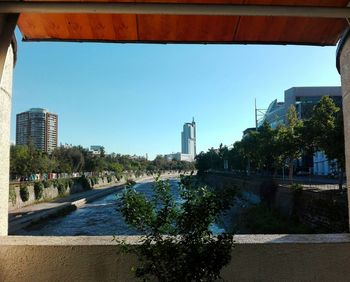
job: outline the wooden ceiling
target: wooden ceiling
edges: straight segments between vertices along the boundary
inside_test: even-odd
[[[143,15],[81,14],[20,14],[18,25],[25,41],[81,41],[110,42],[183,43],[197,43],[252,44],[256,43],[267,44],[298,44],[321,45],[335,45],[341,34],[347,26],[347,21],[343,19],[290,17],[226,16],[157,15]],[[239,4],[256,5],[284,5],[307,6],[336,7],[346,7],[349,1],[345,0],[162,0],[139,0],[133,1],[123,0],[110,1],[108,2],[181,3]],[[91,0],[84,0],[80,2],[88,2]],[[27,2],[35,2],[32,0],[27,0]]]

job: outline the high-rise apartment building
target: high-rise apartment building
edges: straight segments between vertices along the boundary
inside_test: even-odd
[[[39,108],[33,108],[28,111],[17,114],[16,119],[16,145],[26,145],[32,142],[36,148],[44,152],[50,153],[57,147],[58,141],[58,117],[56,114],[50,113],[45,109]]]
[[[182,146],[182,154],[186,154],[191,155],[194,159],[196,155],[196,124],[194,120],[194,118],[192,122],[193,123],[185,123],[183,127],[183,130],[181,134]]]

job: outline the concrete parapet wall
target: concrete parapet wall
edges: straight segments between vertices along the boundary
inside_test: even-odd
[[[129,269],[136,263],[136,259],[133,255],[121,253],[118,244],[112,241],[112,236],[96,237],[31,237],[9,236],[0,238],[0,281],[38,281],[135,281]],[[225,281],[348,281],[350,276],[350,269],[347,265],[350,251],[350,234],[330,234],[328,235],[241,235],[235,237],[236,246],[233,250],[231,263],[223,269],[222,274]],[[136,244],[139,237],[124,237],[118,239],[126,239],[126,244]]]

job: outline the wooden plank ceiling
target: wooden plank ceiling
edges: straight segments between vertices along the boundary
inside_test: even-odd
[[[344,29],[348,26],[345,19],[306,18],[296,17],[269,17],[235,16],[146,15],[71,14],[20,14],[18,25],[22,33],[24,40],[33,41],[84,41],[107,42],[138,42],[161,43],[237,43],[298,44],[321,45],[335,45]],[[138,0],[134,1],[122,0],[110,1],[111,2],[201,3],[221,4],[274,5],[314,6],[331,7],[346,7],[349,1],[345,0],[162,0]],[[42,1],[40,0],[26,0],[30,1]],[[87,2],[91,0],[83,0],[82,2]],[[71,0],[61,0],[67,2]],[[107,0],[98,0],[102,2]]]

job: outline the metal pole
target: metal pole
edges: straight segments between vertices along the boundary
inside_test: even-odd
[[[258,127],[258,121],[257,112],[256,101],[256,97],[255,99],[255,127],[256,131]]]
[[[72,14],[76,13],[95,14],[148,14],[171,15],[190,15],[235,16],[275,16],[319,18],[350,18],[350,8],[302,6],[288,6],[266,5],[243,5],[221,4],[194,4],[172,3],[126,3],[104,2],[28,2],[0,1],[0,13],[68,13]]]

